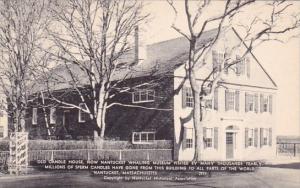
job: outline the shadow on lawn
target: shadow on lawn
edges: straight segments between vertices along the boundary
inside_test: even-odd
[[[300,169],[300,162],[295,162],[297,163],[282,164],[265,165],[266,167],[277,168],[283,168],[296,169]]]

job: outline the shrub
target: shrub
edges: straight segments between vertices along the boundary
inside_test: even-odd
[[[9,151],[9,141],[7,140],[1,140],[0,143],[0,152],[3,151]]]

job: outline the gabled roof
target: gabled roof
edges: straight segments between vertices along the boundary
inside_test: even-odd
[[[177,38],[151,44],[146,47],[147,58],[141,62],[129,68],[121,68],[115,71],[115,72],[112,76],[112,80],[118,80],[141,77],[149,76],[164,75],[172,75],[177,68],[185,63],[188,57],[189,42],[185,37]],[[70,87],[67,81],[71,81],[71,77],[68,72],[68,70],[63,64],[54,68],[49,72],[52,77],[56,80],[55,90],[62,89]],[[213,29],[203,33],[203,34],[196,44],[196,47],[200,47],[209,41],[213,39],[217,33],[217,29]],[[79,78],[79,82],[84,85],[88,83],[88,79],[83,71],[76,65],[70,64],[69,69]],[[122,57],[120,60],[122,62],[132,64],[134,61],[134,55],[130,54]],[[276,88],[276,83],[272,79],[251,51],[250,53],[261,68],[269,78]],[[241,41],[241,38],[236,31],[233,29],[234,32]],[[245,47],[248,48],[246,44],[244,43]],[[38,90],[42,90],[39,87]]]
[[[256,62],[268,77],[271,81],[276,88],[277,86],[277,85],[273,79],[271,77],[266,70],[259,61],[253,53],[251,49],[249,51],[251,55],[254,59]],[[232,29],[238,38],[242,41],[243,41],[243,44],[248,50],[249,48],[247,45],[242,39],[238,33],[233,27]]]

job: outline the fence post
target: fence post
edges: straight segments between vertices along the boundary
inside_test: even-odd
[[[53,161],[54,159],[54,152],[55,151],[51,150],[51,159],[49,159]]]
[[[150,160],[149,151],[148,149],[147,151],[147,161],[149,161]]]
[[[119,159],[121,162],[122,158],[122,150],[120,150],[119,153]]]

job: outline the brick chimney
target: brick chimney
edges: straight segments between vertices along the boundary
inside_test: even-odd
[[[136,26],[134,32],[134,57],[135,61],[134,64],[137,64],[143,62],[146,58],[146,54],[147,56],[146,52],[147,48],[146,50],[146,46],[145,44],[141,38],[139,28],[139,26]]]

